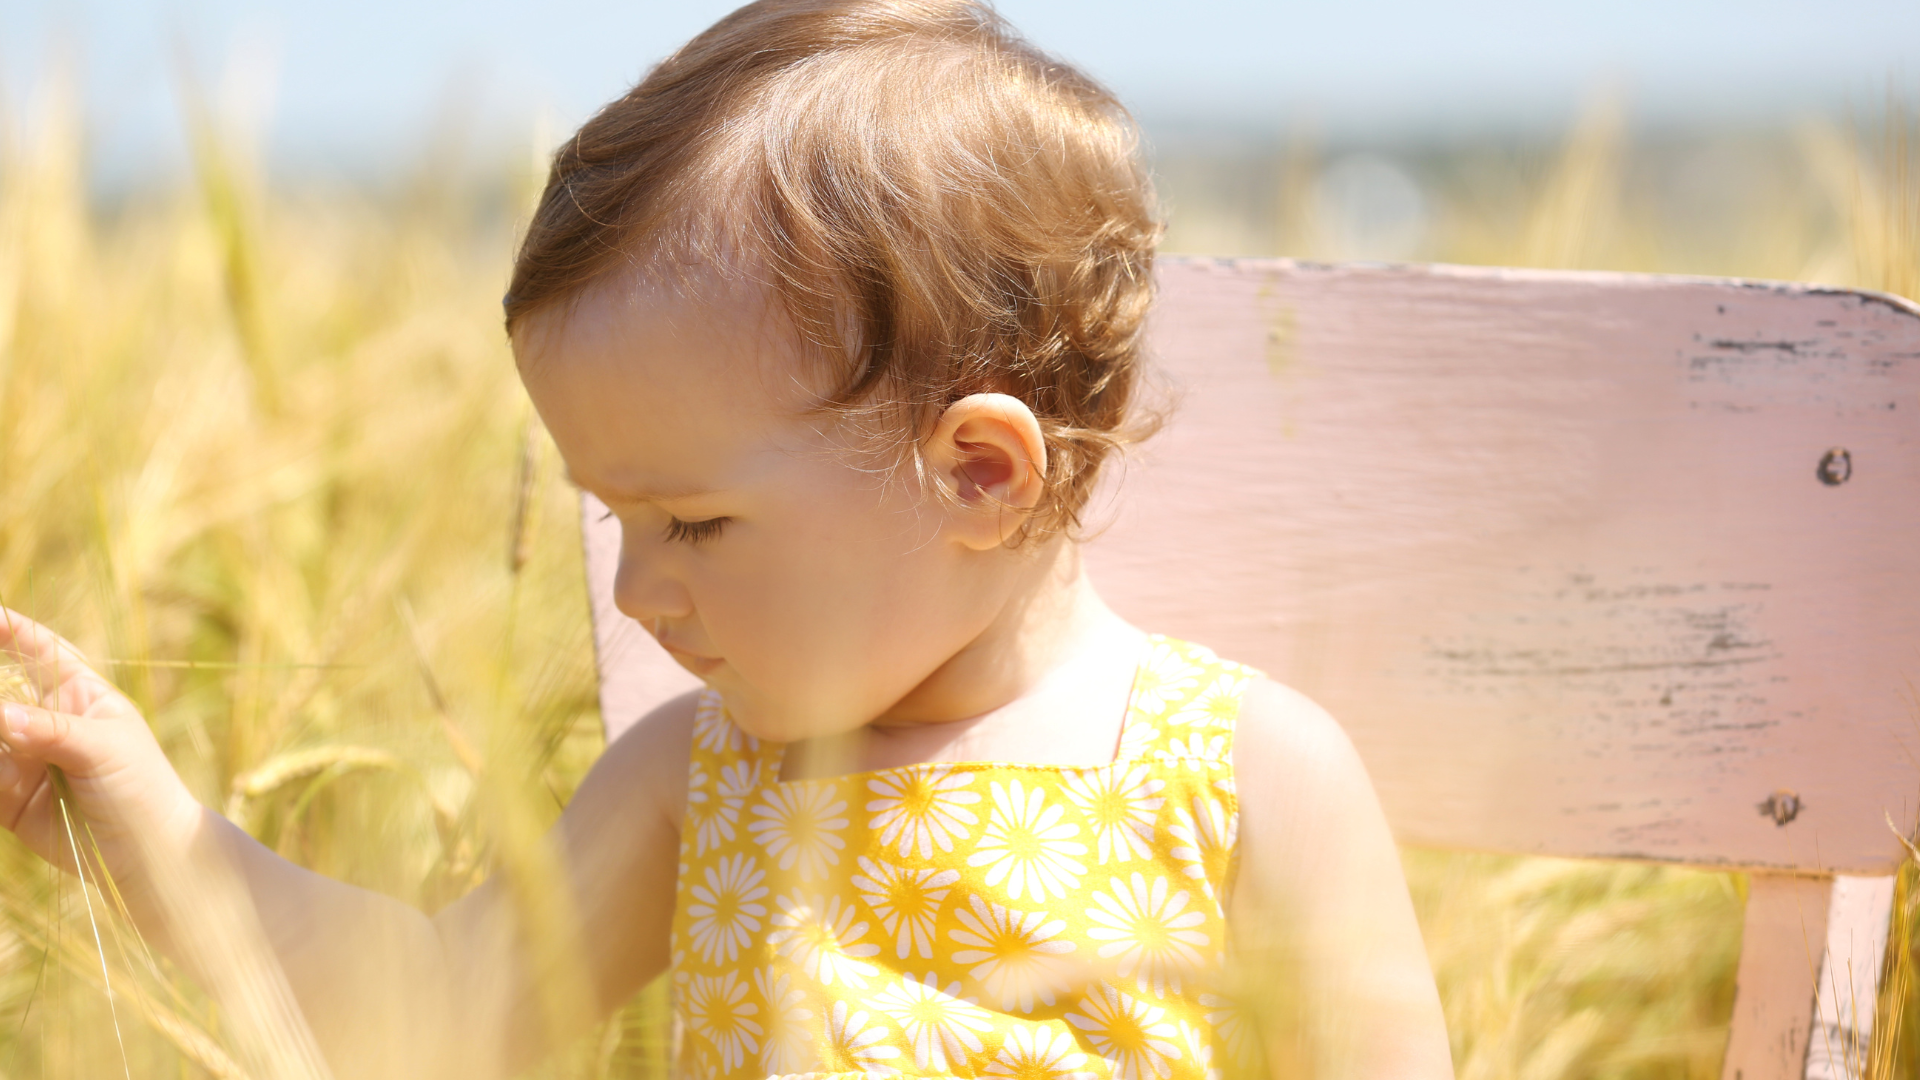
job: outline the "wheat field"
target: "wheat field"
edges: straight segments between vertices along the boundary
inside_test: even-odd
[[[143,709],[194,792],[297,863],[435,910],[495,869],[537,874],[533,838],[555,817],[601,747],[574,501],[519,386],[498,324],[516,220],[534,194],[537,154],[487,170],[428,156],[386,187],[268,185],[245,135],[196,110],[193,183],[134,192],[107,205],[88,197],[81,117],[51,91],[0,128],[0,601],[58,628],[99,661]],[[1741,878],[1682,870],[1408,851],[1405,857],[1464,1079],[1718,1077],[1740,933]],[[1598,107],[1552,150],[1456,152],[1429,188],[1432,224],[1420,256],[1445,261],[1805,278],[1920,295],[1920,188],[1909,173],[1910,125],[1897,108],[1882,126],[1814,125],[1766,136],[1800,179],[1754,194],[1739,250],[1681,246],[1628,182],[1638,150],[1612,110]],[[259,1076],[230,1014],[130,936],[106,892],[52,872],[0,836],[0,1078]],[[1208,209],[1206,191],[1166,161],[1170,249],[1336,255],[1286,177],[1312,172],[1313,155],[1296,147],[1274,161],[1258,221]],[[664,1077],[663,994],[657,985],[540,1072],[555,1077]],[[1891,978],[1880,1030],[1914,1032],[1910,963]],[[1914,1076],[1905,1037],[1882,1038],[1870,1076]],[[1908,957],[1912,916],[1903,886],[1900,954]]]

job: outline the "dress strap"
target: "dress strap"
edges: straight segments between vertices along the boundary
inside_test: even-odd
[[[735,838],[744,804],[765,777],[766,747],[733,723],[719,694],[710,688],[702,691],[697,700],[689,766],[686,814],[682,830],[683,855],[699,856]]]
[[[762,749],[759,741],[739,728],[727,712],[721,695],[710,687],[701,691],[697,699],[693,735],[694,760],[698,761],[704,752],[716,765],[731,759],[741,757],[758,758]]]
[[[1234,730],[1245,689],[1259,673],[1250,667],[1222,659],[1203,646],[1153,634],[1136,677],[1119,754],[1122,760],[1144,760],[1182,764],[1230,764]]]

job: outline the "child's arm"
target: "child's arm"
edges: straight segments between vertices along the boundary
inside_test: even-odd
[[[566,868],[588,995],[589,1015],[559,1018],[571,1028],[543,1031],[540,980],[520,970],[502,980],[503,957],[518,965],[523,952],[509,946],[473,947],[474,942],[495,942],[517,923],[517,907],[499,874],[434,918],[442,941],[463,944],[448,951],[455,986],[469,988],[456,999],[488,1000],[479,988],[502,987],[509,992],[494,999],[504,1011],[505,1074],[515,1074],[548,1049],[598,1023],[668,966],[679,853],[679,827],[686,800],[688,766],[697,692],[689,692],[655,709],[610,744],[568,804],[553,834],[555,849]]]
[[[1447,1079],[1453,1071],[1441,1007],[1392,836],[1363,767],[1345,733],[1327,713],[1298,693],[1261,678],[1248,688],[1237,729],[1234,762],[1238,795],[1240,868],[1229,914],[1241,991],[1256,1009],[1274,1077]]]
[[[0,658],[25,664],[48,709],[8,707],[0,765],[0,821],[44,858],[71,870],[72,861],[48,765],[61,769],[106,867],[123,890],[139,930],[220,996],[224,987],[271,1015],[272,977],[250,973],[249,941],[270,949],[333,1071],[339,1076],[489,1076],[514,1072],[553,1041],[589,1027],[665,966],[673,896],[679,806],[683,801],[693,706],[691,695],[661,707],[608,749],[563,815],[554,837],[574,905],[586,986],[583,1013],[560,1017],[561,1031],[544,1030],[540,979],[528,971],[515,904],[501,882],[490,882],[431,919],[401,902],[308,872],[282,859],[191,798],[136,709],[55,634],[0,608]]]

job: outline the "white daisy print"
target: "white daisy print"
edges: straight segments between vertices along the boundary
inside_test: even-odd
[[[703,695],[697,708],[693,737],[696,746],[712,754],[723,755],[757,748],[757,741],[740,730],[726,715],[724,709],[719,706],[717,695]]]
[[[1080,831],[1074,822],[1063,822],[1064,807],[1047,804],[1044,787],[1028,788],[1017,778],[1004,785],[996,781],[991,786],[993,807],[988,824],[967,862],[970,867],[988,867],[984,882],[991,887],[1005,884],[1009,897],[1042,902],[1051,896],[1062,900],[1077,886],[1087,867],[1076,859],[1087,854],[1087,846],[1076,839]]]
[[[835,1002],[828,1016],[826,1048],[827,1052],[827,1071],[852,1071],[884,1075],[897,1075],[900,1069],[885,1063],[899,1057],[900,1051],[895,1047],[883,1044],[888,1033],[883,1024],[868,1025],[869,1015],[865,1010],[853,1010],[844,999]]]
[[[1132,695],[1133,708],[1149,713],[1161,712],[1187,697],[1198,683],[1203,670],[1188,660],[1172,642],[1161,640],[1152,644],[1147,659],[1137,668]]]
[[[837,832],[848,827],[846,800],[836,799],[833,785],[804,783],[766,790],[764,799],[751,810],[755,819],[747,827],[783,871],[795,871],[802,881],[824,876],[839,860],[838,853],[847,843]]]
[[[778,910],[772,917],[773,930],[766,941],[824,987],[837,983],[864,990],[867,980],[878,975],[878,968],[864,960],[877,954],[880,946],[862,941],[869,924],[864,921],[856,922],[853,906],[843,905],[837,894],[822,898],[779,897]]]
[[[762,925],[767,909],[761,901],[770,891],[764,884],[765,874],[748,855],[740,854],[722,859],[706,869],[704,882],[691,885],[687,911],[690,918],[689,935],[694,951],[710,964],[735,961]]]
[[[1108,1063],[1113,1080],[1166,1080],[1182,1055],[1175,1024],[1166,1020],[1166,1010],[1131,997],[1108,985],[1100,984],[1079,1003],[1078,1011],[1066,1013],[1065,1020],[1084,1033],[1094,1050]]]
[[[712,834],[714,811],[720,808],[720,799],[715,799],[711,789],[714,779],[707,769],[695,765],[692,773],[687,774],[687,820],[681,830],[695,838],[695,854],[706,855],[708,847],[714,847],[718,842],[707,843]]]
[[[734,839],[741,809],[758,781],[758,764],[750,761],[738,761],[723,767],[717,787],[704,768],[696,767],[690,779],[685,826],[695,838],[695,853],[701,855]]]
[[[1057,994],[1079,980],[1078,968],[1063,957],[1077,948],[1074,942],[1060,938],[1067,925],[1064,919],[1048,920],[1045,912],[1017,912],[971,894],[971,910],[959,907],[953,913],[962,928],[949,931],[950,940],[965,947],[952,954],[953,963],[972,966],[967,974],[979,981],[1002,1008],[1031,1012],[1037,1001],[1051,1007]]]
[[[1131,762],[1145,758],[1159,735],[1159,724],[1143,716],[1130,716],[1123,727],[1118,760],[1122,762]]]
[[[888,933],[895,936],[898,959],[906,959],[917,953],[922,959],[931,959],[936,917],[942,902],[952,886],[961,879],[958,871],[903,867],[859,856],[858,861],[860,872],[852,876],[851,883]]]
[[[1156,637],[1146,642],[1114,763],[1081,768],[932,763],[794,783],[776,781],[778,748],[756,743],[734,724],[716,693],[699,702],[679,856],[679,897],[669,975],[673,1072],[703,1080],[959,1080],[1219,1080],[1263,1067],[1257,1027],[1216,980],[1228,930],[1222,910],[1238,844],[1231,757],[1234,713],[1254,673],[1193,645]]]
[[[804,1006],[806,995],[791,986],[792,977],[786,973],[774,978],[766,967],[754,970],[753,984],[768,1007],[760,1056],[763,1068],[770,1076],[813,1071],[817,1062],[809,1023],[814,1014]]]
[[[1226,736],[1222,734],[1208,736],[1196,731],[1182,737],[1176,736],[1169,739],[1166,748],[1159,751],[1157,756],[1163,761],[1173,764],[1187,766],[1203,763],[1226,761]]]
[[[1150,858],[1156,814],[1165,800],[1159,794],[1165,786],[1162,780],[1152,777],[1149,765],[1139,765],[1126,772],[1113,768],[1066,774],[1064,785],[1068,798],[1081,812],[1094,834],[1096,856],[1100,863]]]
[[[743,758],[721,768],[718,791],[722,799],[737,799],[742,803],[760,784],[761,773],[759,761]]]
[[[930,858],[935,847],[951,853],[955,838],[965,839],[969,827],[978,823],[978,817],[966,807],[980,802],[980,793],[964,789],[973,782],[973,774],[941,765],[926,769],[915,769],[898,776],[884,775],[868,780],[868,790],[878,796],[864,807],[872,814],[871,825],[883,845],[898,842],[898,852],[903,858],[915,852],[922,858]]]
[[[1093,904],[1085,913],[1092,924],[1086,930],[1087,936],[1104,943],[1097,952],[1102,959],[1117,959],[1120,978],[1137,977],[1141,987],[1157,993],[1180,991],[1182,975],[1194,972],[1204,961],[1199,949],[1211,944],[1208,936],[1194,928],[1207,920],[1202,910],[1187,910],[1190,896],[1184,889],[1170,894],[1169,878],[1157,877],[1149,884],[1142,873],[1134,872],[1127,883],[1111,878],[1111,890],[1093,893]]]
[[[1178,1026],[1186,1052],[1201,1073],[1203,1080],[1221,1080],[1222,1071],[1214,1066],[1212,1041],[1205,1029],[1191,1025],[1183,1020],[1178,1022]]]
[[[961,986],[956,980],[942,990],[931,971],[918,980],[910,974],[871,1000],[871,1004],[898,1024],[909,1043],[916,1065],[923,1071],[942,1074],[964,1068],[967,1053],[980,1053],[984,1046],[977,1033],[993,1030],[988,1013],[970,1000],[959,997]]]
[[[990,1080],[1096,1080],[1097,1072],[1087,1068],[1088,1056],[1079,1051],[1073,1038],[1063,1031],[1036,1024],[1015,1026],[1010,1032],[998,1052],[982,1071],[981,1076]]]
[[[688,1029],[709,1045],[723,1070],[732,1070],[743,1062],[746,1054],[757,1052],[762,1028],[752,1019],[758,1007],[747,999],[747,987],[739,982],[737,974],[730,972],[720,976],[694,975],[685,990],[684,1001]]]
[[[1180,863],[1183,875],[1201,883],[1204,894],[1214,899],[1213,879],[1224,880],[1237,832],[1237,816],[1226,803],[1196,796],[1191,800],[1192,812],[1177,809],[1168,833],[1178,842],[1169,852]]]
[[[1205,1018],[1224,1046],[1228,1057],[1237,1069],[1249,1069],[1255,1064],[1257,1042],[1251,1018],[1238,1002],[1233,999],[1203,992],[1199,997],[1200,1004],[1206,1009]]]
[[[1245,676],[1231,671],[1215,675],[1206,681],[1197,694],[1183,705],[1167,719],[1170,725],[1206,728],[1229,728],[1239,711],[1242,694],[1248,681]]]

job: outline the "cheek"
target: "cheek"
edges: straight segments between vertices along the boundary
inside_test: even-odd
[[[862,514],[832,513],[833,507],[816,503],[784,520],[780,529],[764,529],[733,553],[733,573],[702,583],[697,600],[706,631],[756,697],[797,724],[828,723],[838,727],[851,715],[863,723],[905,694],[951,654],[939,639],[952,582],[948,556],[914,515],[876,511],[869,494]]]

